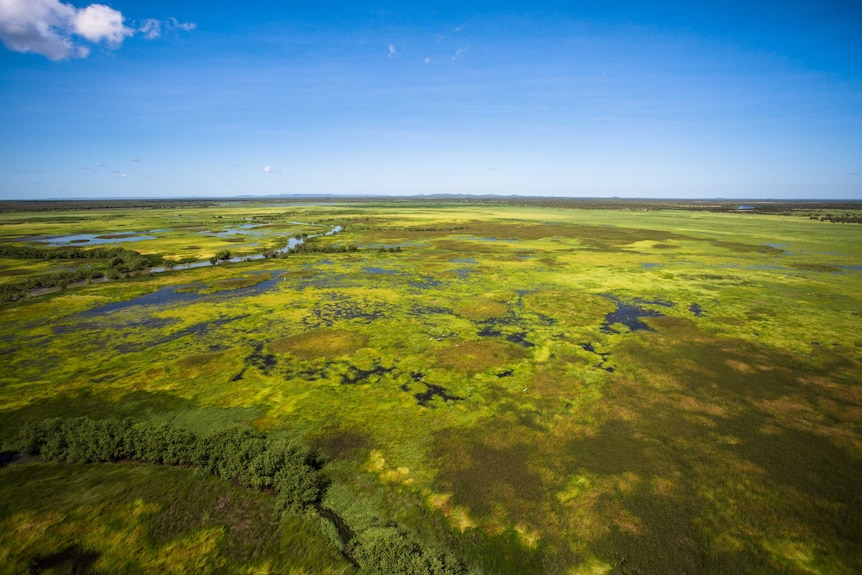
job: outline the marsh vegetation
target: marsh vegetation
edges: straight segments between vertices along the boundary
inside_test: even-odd
[[[458,199],[453,201],[209,202],[130,205],[5,206],[0,213],[0,269],[4,288],[21,299],[0,304],[0,438],[4,452],[39,451],[43,457],[0,467],[0,562],[12,569],[74,569],[116,573],[196,567],[215,572],[368,573],[813,573],[847,575],[862,572],[862,335],[862,228],[810,217],[830,206],[686,206],[675,203],[572,203]],[[117,259],[167,268],[162,274],[117,272],[117,281],[80,283],[49,293],[20,290],[57,274],[109,272]],[[111,245],[53,247],[34,238],[110,235]],[[281,250],[303,233],[309,240],[281,256],[244,260]],[[219,265],[170,269],[170,264],[206,262],[214,257]],[[858,218],[859,206],[843,205],[834,212]]]

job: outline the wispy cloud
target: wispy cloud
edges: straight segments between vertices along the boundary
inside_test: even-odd
[[[390,58],[397,55],[398,53],[394,45],[389,43],[388,48],[388,55]]]
[[[433,60],[429,57],[427,57],[423,60],[425,64],[428,64]]]
[[[125,24],[125,18],[121,12],[103,4],[91,4],[81,8],[56,0],[0,0],[0,38],[5,46],[12,51],[39,54],[56,61],[72,58],[86,58],[92,49],[85,42],[93,44],[104,43],[112,48],[119,47],[125,39],[138,33],[149,39],[158,37],[163,29],[193,30],[196,25],[181,23],[174,18],[163,21],[148,19],[138,26],[130,27]]]
[[[468,47],[463,47],[465,48],[458,48],[455,52],[451,59],[454,61],[460,59],[467,53],[469,49]]]
[[[271,166],[268,165],[264,167],[263,170],[266,173],[271,173],[272,169]]]
[[[463,24],[456,26],[453,30],[453,32],[458,33],[464,30],[465,26]]]
[[[180,22],[175,18],[172,17],[165,20],[160,20],[149,18],[142,21],[138,26],[137,31],[143,35],[147,39],[154,39],[158,38],[164,33],[169,33],[177,30],[186,31],[192,31],[196,29],[196,24],[192,23],[184,23]]]

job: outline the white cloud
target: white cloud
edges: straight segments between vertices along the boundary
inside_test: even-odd
[[[463,25],[459,25],[453,29],[453,32],[458,33],[464,30],[465,26],[462,24]]]
[[[196,29],[197,25],[194,23],[183,23],[179,22],[176,18],[170,17],[165,23],[166,28],[170,30],[175,29],[179,29],[185,31],[192,31]]]
[[[393,44],[389,44],[388,47],[388,55],[390,58],[398,54],[397,50]]]
[[[286,176],[290,174],[287,171],[282,169],[274,170],[271,166],[267,165],[268,166],[265,166],[263,171],[268,174],[277,174],[281,176]]]
[[[468,51],[469,48],[457,48],[452,58],[453,61],[462,58],[464,54]]]
[[[151,40],[160,37],[163,33],[167,33],[175,30],[192,31],[196,29],[196,23],[184,23],[180,22],[175,18],[171,17],[166,20],[162,21],[150,18],[141,21],[137,29],[145,38]]]
[[[428,64],[433,60],[429,57],[427,57],[423,60],[425,64]]]
[[[180,30],[189,31],[195,28],[194,23],[182,23],[173,18],[163,21],[147,18],[139,26],[132,28],[126,26],[124,17],[121,12],[102,4],[90,4],[80,9],[59,0],[0,0],[0,38],[5,46],[12,51],[40,54],[55,61],[71,58],[83,58],[89,56],[90,48],[81,41],[93,43],[105,42],[113,47],[119,46],[126,38],[138,33],[149,39],[157,38],[165,30]]]
[[[137,31],[143,35],[147,39],[154,39],[161,36],[161,22],[156,19],[149,18],[142,21],[139,25]]]
[[[94,43],[104,40],[113,44],[120,44],[125,37],[132,35],[133,31],[123,25],[124,18],[122,13],[107,6],[99,4],[92,4],[78,11],[72,21],[74,33]]]

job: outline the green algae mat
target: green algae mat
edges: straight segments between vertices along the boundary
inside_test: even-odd
[[[301,440],[318,452],[328,484],[317,510],[301,516],[274,516],[270,494],[195,476],[193,470],[131,463],[77,465],[30,460],[0,467],[0,572],[153,572],[354,573],[349,539],[389,526],[457,559],[468,573],[606,574],[703,573],[854,574],[862,568],[862,225],[829,221],[817,213],[639,209],[533,203],[370,201],[299,203],[234,202],[137,208],[118,206],[0,213],[0,245],[58,250],[121,247],[161,263],[160,269],[37,291],[0,305],[0,439],[11,461],[20,427],[51,417],[125,417],[206,432],[237,426]],[[84,266],[112,265],[93,258],[27,258],[10,248],[0,260],[4,285]],[[301,235],[312,236],[300,251],[276,253]],[[235,260],[209,265],[209,258],[227,248]]]

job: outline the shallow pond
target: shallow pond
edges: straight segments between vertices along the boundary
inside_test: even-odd
[[[150,240],[155,240],[156,236],[146,235],[141,235],[137,232],[127,232],[129,233],[105,234],[79,234],[63,236],[40,236],[25,238],[21,238],[17,241],[29,241],[33,242],[46,243],[53,247],[81,246],[85,246],[131,242]]]
[[[259,295],[272,288],[280,281],[281,272],[274,272],[272,278],[252,286],[233,289],[228,289],[210,293],[201,293],[199,289],[205,289],[207,286],[194,284],[179,286],[167,286],[160,288],[154,292],[128,300],[115,302],[78,314],[79,317],[88,318],[99,316],[130,308],[142,306],[159,306],[193,302],[205,299],[218,299],[233,297]]]

